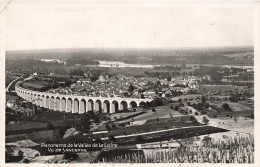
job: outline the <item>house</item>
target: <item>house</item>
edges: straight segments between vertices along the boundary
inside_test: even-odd
[[[16,102],[14,99],[9,99],[11,100],[7,100],[6,105],[7,107],[11,108],[15,106]]]
[[[246,100],[248,104],[254,104],[254,97],[249,97],[251,98],[247,98]]]

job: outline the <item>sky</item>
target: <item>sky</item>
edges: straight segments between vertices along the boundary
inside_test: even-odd
[[[179,6],[151,6],[139,5],[106,6],[89,4],[59,5],[48,4],[42,5],[35,3],[26,4],[24,3],[10,3],[5,11],[5,16],[6,50],[27,50],[42,49],[65,48],[168,48],[191,47],[220,47],[253,46],[254,11],[252,7],[212,6],[187,6],[183,7]]]

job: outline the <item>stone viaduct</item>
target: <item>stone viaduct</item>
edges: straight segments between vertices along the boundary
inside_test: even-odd
[[[29,102],[33,103],[37,106],[45,108],[56,111],[62,111],[82,114],[90,110],[103,112],[106,113],[113,113],[117,110],[130,109],[139,106],[143,103],[152,101],[152,99],[127,98],[113,97],[92,97],[76,95],[67,95],[51,93],[41,92],[31,90],[23,88],[20,86],[22,82],[20,80],[15,86],[15,90],[17,95]]]

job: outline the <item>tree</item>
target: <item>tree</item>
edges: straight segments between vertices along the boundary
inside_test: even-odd
[[[126,126],[125,123],[121,123],[117,125],[120,126],[124,128]]]
[[[106,123],[105,127],[107,130],[111,130],[110,126],[107,124]]]
[[[194,121],[192,122],[196,121],[196,118],[193,116],[191,116],[190,119],[190,121]]]
[[[109,138],[109,140],[112,140],[113,142],[117,142],[116,138],[112,135],[110,135]]]
[[[153,107],[152,112],[154,112],[155,114],[156,110],[155,107],[154,109]]]
[[[175,106],[175,111],[178,111],[179,110],[179,106]]]
[[[83,130],[89,130],[90,128],[91,123],[90,122],[90,115],[87,113],[86,113],[82,114],[82,116],[80,122],[81,126],[85,129]]]
[[[75,160],[80,156],[76,153],[65,152],[64,157],[63,155],[63,159]]]
[[[62,136],[64,136],[65,132],[65,129],[64,128],[60,128],[59,130],[59,134]]]
[[[203,95],[201,99],[202,103],[205,103],[206,101],[206,97],[204,96]]]
[[[207,125],[209,121],[204,115],[202,122],[203,120],[203,123]]]
[[[133,83],[130,83],[129,88],[128,89],[130,93],[131,91],[131,94],[134,90],[135,89],[137,88],[131,84]]]
[[[116,126],[113,122],[112,127],[114,129],[116,129]]]
[[[223,105],[223,109],[231,111],[231,109],[229,105],[230,104],[224,103]]]
[[[211,142],[211,137],[207,136],[205,136],[202,141],[205,143],[207,143]]]

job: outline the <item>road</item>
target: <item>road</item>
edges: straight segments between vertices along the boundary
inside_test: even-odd
[[[13,83],[17,81],[19,79],[23,77],[23,75],[15,79],[7,86],[6,91],[6,92],[10,92],[9,88],[11,87]]]

